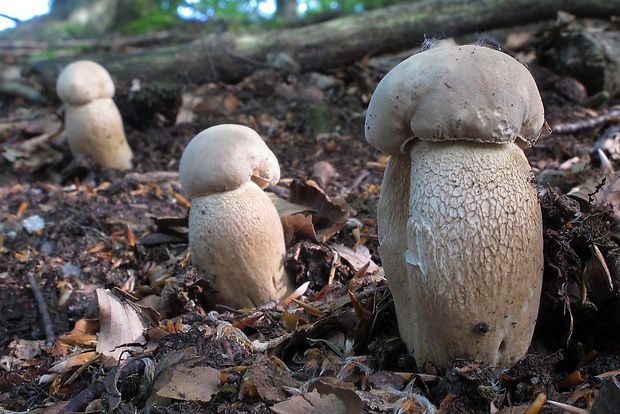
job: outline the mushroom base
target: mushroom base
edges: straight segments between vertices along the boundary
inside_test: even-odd
[[[71,151],[74,155],[81,154],[89,154],[94,157],[98,164],[105,168],[115,168],[121,170],[127,170],[132,168],[132,161],[133,153],[127,142],[122,119],[119,111],[114,102],[111,98],[100,98],[81,106],[66,105],[65,122],[65,131]]]
[[[220,304],[235,308],[257,307],[269,301],[281,299],[293,290],[292,284],[284,269],[285,248],[283,230],[279,216],[273,204],[266,194],[253,182],[247,182],[237,189],[215,193],[192,199],[189,220],[189,239],[192,262],[206,280],[210,282],[212,292],[206,294],[210,305]]]
[[[381,257],[394,299],[401,336],[421,369],[426,361],[447,370],[455,357],[477,359],[498,368],[508,368],[517,363],[526,353],[535,327],[542,285],[543,263],[542,219],[537,190],[532,178],[529,164],[521,149],[514,144],[487,144],[472,142],[437,142],[419,141],[412,145],[410,155],[392,157],[386,170],[378,206],[378,219]]]

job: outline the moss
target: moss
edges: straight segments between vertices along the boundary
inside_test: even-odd
[[[317,134],[319,133],[334,132],[339,130],[342,126],[340,118],[334,113],[332,108],[327,105],[321,104],[317,104],[308,108],[307,112],[308,116],[306,120],[307,124],[313,133]]]
[[[377,197],[355,196],[351,196],[346,200],[349,204],[357,213],[357,217],[366,216],[375,217],[378,199]]]
[[[178,16],[164,11],[158,11],[153,13],[143,16],[120,27],[119,30],[121,33],[134,35],[147,33],[155,31],[170,29],[178,26],[182,23]]]

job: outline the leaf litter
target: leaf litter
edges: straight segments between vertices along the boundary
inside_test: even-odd
[[[67,412],[102,410],[121,412],[303,412],[322,413],[397,412],[401,413],[554,412],[550,402],[588,410],[600,395],[613,395],[618,372],[620,255],[618,189],[617,110],[613,98],[595,106],[584,99],[579,81],[532,68],[541,88],[553,134],[545,133],[538,146],[526,152],[540,183],[545,230],[545,283],[537,329],[528,356],[514,368],[499,374],[475,361],[456,360],[452,369],[444,373],[431,366],[417,367],[398,337],[393,305],[377,251],[375,207],[386,157],[369,149],[363,138],[363,119],[370,86],[379,80],[378,61],[367,60],[350,69],[323,74],[290,74],[262,68],[235,86],[215,83],[189,88],[180,96],[178,89],[141,84],[139,89],[119,91],[119,107],[128,118],[127,134],[137,159],[135,170],[127,174],[100,169],[88,159],[72,160],[60,136],[56,107],[15,99],[3,108],[0,123],[1,183],[0,329],[0,406],[12,411]],[[192,267],[187,251],[187,205],[178,180],[178,160],[188,140],[205,127],[225,122],[240,123],[256,129],[278,157],[283,172],[281,183],[267,189],[279,204],[287,242],[286,268],[303,288],[291,298],[254,309],[207,308],[202,291],[209,288]],[[26,274],[32,273],[45,298],[57,338],[52,348],[44,347],[45,330],[27,285]],[[39,215],[45,224],[41,231],[26,232],[22,220]],[[159,104],[145,112],[144,100],[135,91],[150,92]],[[524,36],[515,47],[526,50],[537,37]]]

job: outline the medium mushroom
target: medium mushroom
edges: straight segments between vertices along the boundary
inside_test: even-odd
[[[401,337],[421,369],[426,362],[447,370],[454,358],[474,358],[498,368],[511,367],[524,357],[531,340],[537,316],[542,283],[543,263],[542,221],[538,195],[529,164],[522,150],[534,144],[540,134],[544,121],[544,109],[535,81],[524,65],[504,53],[480,46],[468,45],[442,47],[421,52],[400,63],[380,81],[369,104],[365,128],[366,138],[371,145],[391,156],[384,175],[377,207],[380,253],[394,300]]]
[[[86,60],[74,62],[65,67],[57,79],[56,88],[57,95],[65,104],[65,131],[71,151],[74,156],[80,154],[90,154],[103,168],[115,168],[121,170],[132,169],[132,152],[127,142],[120,113],[112,98],[115,92],[115,86],[109,74],[102,66],[95,62]]]
[[[197,135],[189,142],[181,158],[179,170],[183,190],[191,200],[189,219],[189,239],[192,262],[210,284],[211,291],[206,294],[211,305],[220,304],[235,308],[257,307],[269,301],[281,299],[292,291],[292,285],[284,269],[285,245],[282,225],[276,208],[263,190],[268,184],[279,182],[280,172],[277,160],[260,136],[252,129],[239,125],[224,124],[208,128]]]

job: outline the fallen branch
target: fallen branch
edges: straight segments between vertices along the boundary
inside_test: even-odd
[[[53,329],[53,325],[51,317],[49,313],[47,305],[45,299],[39,286],[36,278],[32,272],[28,272],[26,276],[29,284],[34,295],[36,300],[39,311],[41,315],[44,327],[46,338],[45,346],[49,349],[53,346],[56,340],[56,336]]]
[[[552,126],[553,134],[567,134],[574,133],[579,131],[596,127],[607,122],[613,121],[620,117],[620,108],[618,109],[614,109],[607,113],[596,117],[578,121],[571,123],[561,124]]]
[[[99,380],[92,383],[73,398],[56,413],[59,414],[67,414],[75,412],[81,412],[93,401],[100,398],[105,392],[109,398],[116,400],[122,397],[118,392],[117,382],[122,381],[132,375],[141,375],[144,371],[146,364],[144,360],[140,358],[129,359],[119,367],[114,367],[108,372],[103,380]]]
[[[348,65],[367,56],[396,52],[420,46],[426,34],[433,36],[457,36],[499,28],[555,19],[559,9],[580,17],[607,17],[620,14],[620,3],[601,0],[474,0],[466,2],[459,0],[418,0],[360,13],[305,27],[249,33],[213,33],[193,42],[132,53],[109,52],[84,54],[79,57],[99,61],[116,79],[129,80],[138,77],[145,80],[191,80],[194,84],[214,80],[214,68],[219,80],[226,82],[236,82],[269,62],[268,56],[285,53],[304,71],[319,71]],[[38,76],[41,84],[53,91],[59,68],[76,59],[76,56],[63,56],[31,63],[31,72]]]

